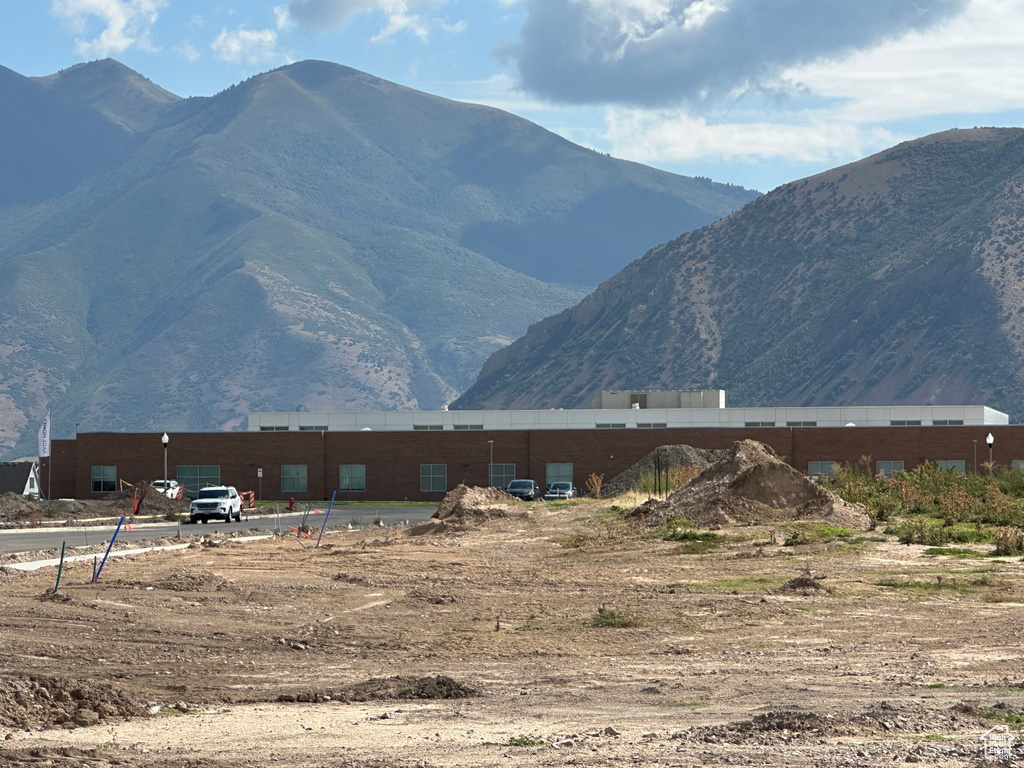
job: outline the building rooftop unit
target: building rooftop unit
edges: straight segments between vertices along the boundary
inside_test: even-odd
[[[884,426],[977,426],[1010,424],[1007,414],[982,405],[799,407],[768,407],[728,408],[721,406],[670,408],[639,407],[640,403],[626,407],[594,407],[586,409],[530,410],[385,411],[316,412],[312,411],[254,412],[248,415],[248,431],[398,431],[519,430],[705,428]],[[625,391],[628,396],[641,393]]]

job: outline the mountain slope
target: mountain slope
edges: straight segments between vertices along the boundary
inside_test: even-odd
[[[601,389],[724,387],[734,405],[803,405],[983,403],[1024,416],[1024,129],[979,129],[952,131],[909,142],[856,163],[778,188],[723,220],[656,248],[603,284],[577,306],[533,326],[523,338],[492,355],[477,381],[452,408],[580,406]]]
[[[580,148],[526,121],[493,109],[447,101],[326,62],[303,62],[251,78],[211,98],[179,99],[115,62],[104,60],[33,80],[11,74],[12,87],[69,112],[78,110],[118,141],[99,166],[49,178],[50,195],[12,193],[0,212],[0,263],[9,279],[0,283],[0,338],[6,339],[0,374],[0,446],[31,447],[30,422],[52,404],[57,437],[78,423],[81,429],[210,429],[239,426],[249,410],[439,407],[468,385],[488,355],[524,332],[531,323],[578,301],[590,286],[668,234],[716,219],[755,195],[748,190],[670,175]],[[49,113],[27,100],[17,109],[44,125]],[[636,200],[656,200],[645,220],[638,216]],[[537,230],[555,244],[539,248]],[[587,247],[560,251],[577,239]]]

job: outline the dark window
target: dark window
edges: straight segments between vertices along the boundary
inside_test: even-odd
[[[177,469],[177,477],[179,482],[184,488],[184,494],[193,497],[201,488],[212,485],[217,486],[221,485],[219,465],[179,465]]]
[[[349,492],[366,491],[366,480],[365,465],[339,465],[339,490]]]
[[[281,491],[284,493],[303,493],[307,492],[307,465],[282,465],[281,470]]]
[[[422,492],[445,492],[447,489],[447,473],[446,464],[420,464],[420,483]]]
[[[93,466],[91,470],[91,487],[93,493],[107,493],[116,491],[116,466]]]

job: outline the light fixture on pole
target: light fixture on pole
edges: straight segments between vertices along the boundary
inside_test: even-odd
[[[493,450],[494,440],[488,440],[489,448],[488,482],[488,486],[493,486]]]
[[[167,469],[167,460],[169,437],[165,432],[160,439],[163,445],[164,453],[164,474],[163,492],[166,494],[168,486]]]
[[[995,440],[994,436],[990,432],[986,438],[986,442],[988,446],[989,450],[989,471],[991,475],[993,468],[993,448]]]

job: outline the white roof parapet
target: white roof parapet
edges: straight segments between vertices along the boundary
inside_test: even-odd
[[[255,412],[248,415],[248,431],[295,431],[325,428],[329,431],[354,432],[370,427],[372,431],[457,430],[516,430],[624,428],[658,428],[789,427],[793,428],[840,427],[853,423],[859,426],[991,426],[1009,424],[1008,414],[980,405],[934,406],[768,407],[745,408],[703,407],[686,408],[648,407],[634,408],[628,403],[622,408],[528,410],[303,412]]]

